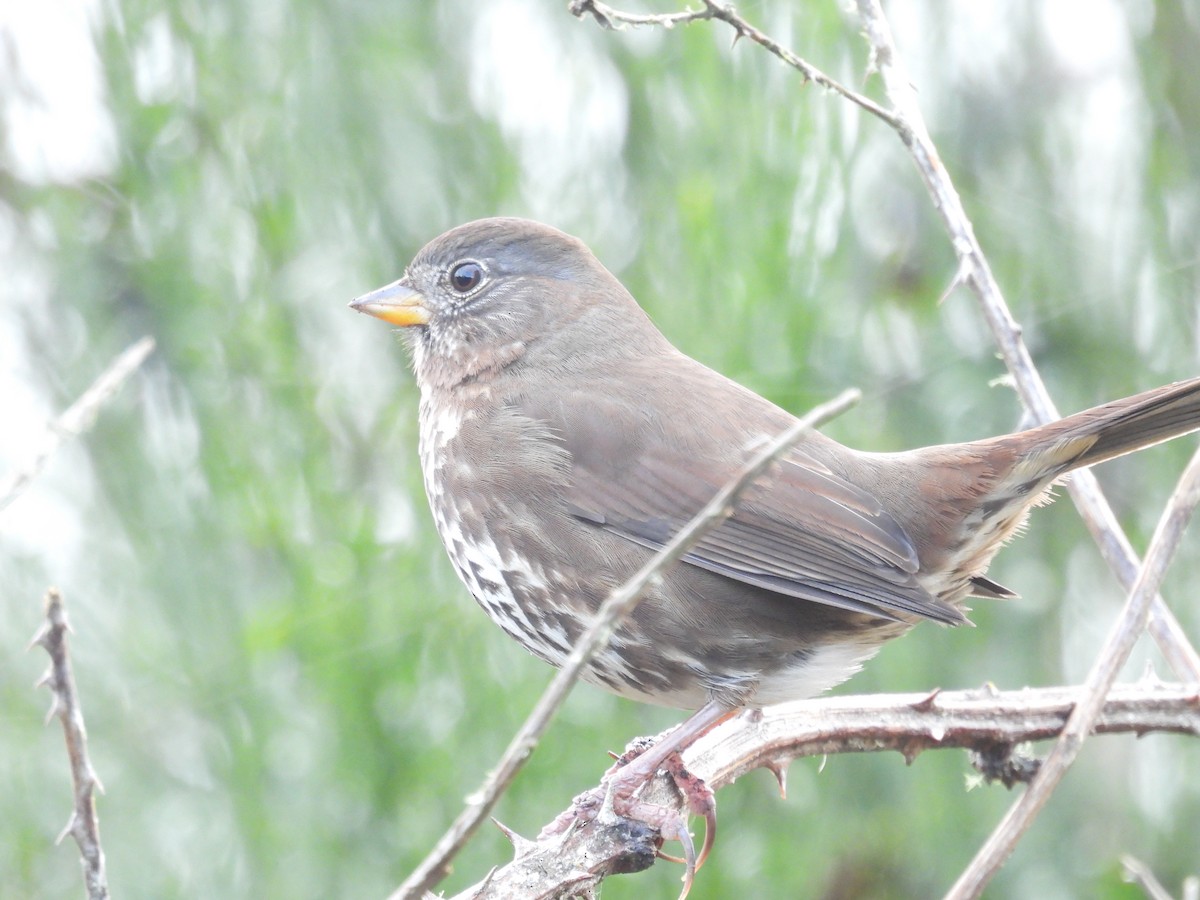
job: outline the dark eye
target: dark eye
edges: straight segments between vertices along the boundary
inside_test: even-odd
[[[465,262],[455,265],[450,274],[450,284],[456,292],[465,294],[477,287],[483,279],[484,273],[482,267],[474,262]]]

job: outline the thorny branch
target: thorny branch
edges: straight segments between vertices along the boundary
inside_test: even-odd
[[[94,791],[103,789],[93,768],[88,754],[85,724],[74,681],[67,643],[69,626],[61,595],[52,587],[45,597],[46,620],[30,644],[44,647],[50,658],[50,666],[38,684],[50,687],[52,699],[46,722],[56,716],[61,720],[71,767],[74,792],[74,808],[68,824],[58,838],[59,842],[70,833],[80,849],[88,900],[105,900],[109,896],[103,852],[94,802]]]
[[[994,768],[1011,760],[1016,746],[1056,736],[1066,724],[1078,692],[1070,687],[1002,692],[987,690],[926,694],[831,697],[780,705],[757,712],[747,712],[719,726],[683,752],[686,767],[716,790],[758,767],[774,772],[784,793],[787,767],[796,758],[851,752],[897,751],[909,762],[926,749],[966,748]],[[457,900],[572,896],[596,888],[606,875],[642,870],[654,862],[653,845],[636,825],[621,820],[607,824],[592,823],[533,842],[505,830],[514,843],[515,858],[457,896]],[[1104,703],[1094,731],[1106,734],[1168,732],[1200,736],[1200,686],[1163,684],[1152,680],[1115,688]],[[682,799],[661,775],[654,785],[653,802],[682,810]],[[576,799],[576,805],[595,801],[594,790]],[[1036,772],[1036,763],[1023,768]]]

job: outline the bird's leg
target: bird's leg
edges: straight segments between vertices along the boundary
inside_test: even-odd
[[[677,752],[667,758],[663,766],[684,798],[690,814],[704,817],[706,824],[705,839],[695,863],[695,870],[702,866],[714,844],[716,835],[716,806],[715,795],[705,782],[684,767],[681,755]],[[687,857],[681,858],[665,854],[659,851],[659,858],[687,865]],[[680,839],[684,844],[686,850],[686,841]]]
[[[663,839],[680,841],[684,849],[684,887],[680,900],[688,894],[697,869],[703,864],[715,840],[716,828],[715,797],[702,780],[693,775],[684,768],[680,752],[721,722],[738,711],[716,701],[709,701],[656,744],[647,749],[616,769],[609,782],[607,800],[615,814],[640,821],[658,828]],[[706,827],[705,840],[698,857],[687,826],[687,816],[667,808],[639,800],[637,794],[652,779],[661,767],[667,771],[685,799],[688,813],[705,817]]]

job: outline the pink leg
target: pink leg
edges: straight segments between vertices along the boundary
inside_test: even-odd
[[[609,781],[608,796],[615,813],[657,827],[665,840],[679,840],[684,848],[684,885],[680,900],[689,892],[696,871],[706,858],[715,840],[716,829],[715,798],[705,784],[684,768],[679,753],[712,728],[739,711],[711,700],[660,741],[617,770]],[[687,816],[662,807],[642,802],[636,796],[639,790],[652,779],[660,768],[665,768],[672,777],[687,803],[689,813],[704,816],[706,823],[705,841],[698,857],[687,827]]]

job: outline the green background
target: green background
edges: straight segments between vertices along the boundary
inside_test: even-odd
[[[48,584],[63,588],[75,628],[73,653],[96,765],[108,791],[98,802],[114,897],[381,897],[414,867],[481,780],[551,675],[488,621],[457,581],[439,546],[421,491],[415,448],[417,395],[402,349],[384,325],[346,310],[348,299],[395,278],[422,243],[454,224],[493,213],[535,216],[584,238],[683,350],[798,413],[852,384],[866,399],[826,431],[854,447],[889,451],[1010,431],[1021,419],[973,297],[959,289],[940,303],[956,262],[905,151],[891,130],[714,24],[612,33],[570,16],[561,0],[259,4],[123,1],[6,15],[0,86],[0,475],[30,456],[45,421],[66,406],[133,339],[153,334],[159,349],[85,437],[56,454],[43,477],[0,518],[0,897],[79,896],[75,848],[52,845],[71,804],[59,729],[42,727],[41,651],[26,652]],[[1200,238],[1200,7],[1195,3],[913,3],[887,5],[934,137],[1059,408],[1071,411],[1197,373]],[[692,897],[931,897],[946,889],[1013,798],[1001,787],[967,790],[963,753],[797,761],[783,802],[768,772],[754,773],[720,794],[722,835]],[[1122,600],[1067,501],[1034,514],[1029,535],[1001,556],[991,573],[1025,599],[977,606],[974,629],[923,627],[889,648],[842,692],[1060,684],[1080,681]],[[1146,862],[1172,890],[1199,868],[1200,744],[1182,737],[1096,739],[989,892],[994,897],[1135,897],[1116,860],[1126,851]],[[682,717],[580,687],[495,815],[531,835],[606,768],[605,752]],[[857,24],[833,3],[746,2],[739,10],[820,68],[879,97]],[[1183,440],[1100,470],[1121,519],[1140,548],[1195,441]],[[1188,540],[1165,590],[1191,635],[1200,634],[1197,539]],[[504,837],[486,826],[442,887],[458,891],[510,856]],[[606,881],[605,899],[676,895],[680,869],[660,863],[650,873]],[[54,79],[81,108],[50,102]],[[1158,662],[1144,646],[1127,675]]]

